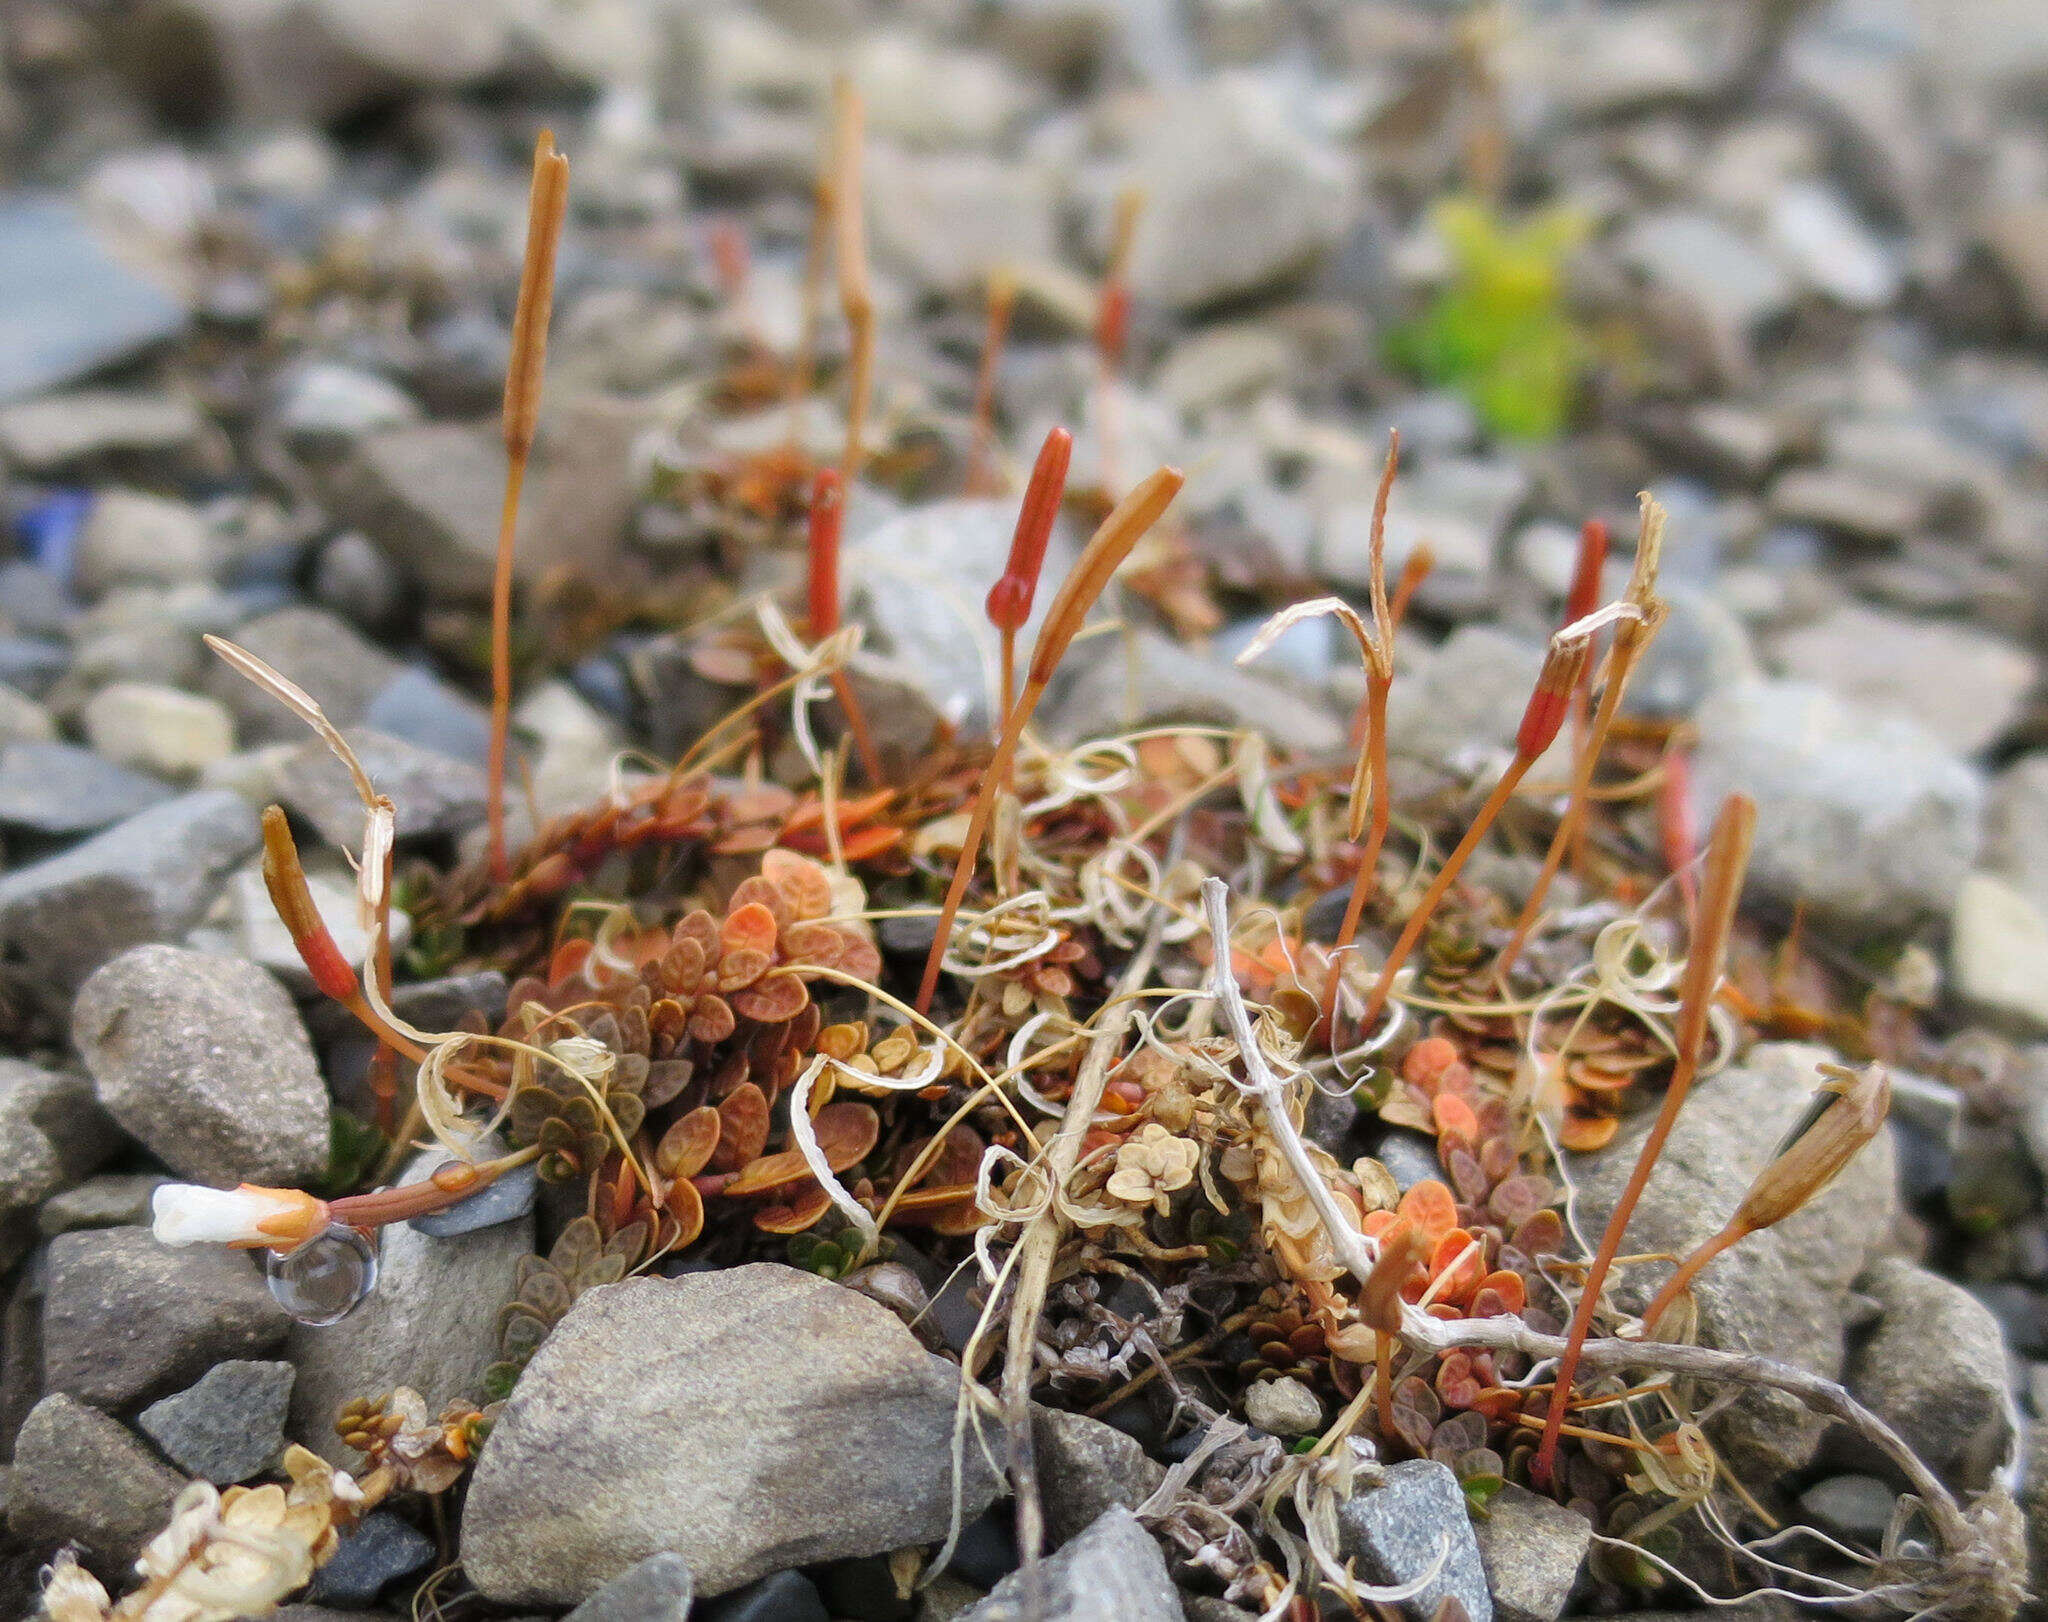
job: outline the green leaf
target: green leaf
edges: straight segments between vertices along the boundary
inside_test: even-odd
[[[328,1165],[322,1180],[312,1191],[327,1199],[352,1192],[367,1180],[385,1152],[388,1141],[381,1131],[348,1111],[336,1109],[330,1112],[330,1148]]]
[[[509,1397],[523,1371],[522,1363],[507,1361],[500,1361],[489,1366],[482,1375],[481,1390],[486,1402],[502,1401]]]

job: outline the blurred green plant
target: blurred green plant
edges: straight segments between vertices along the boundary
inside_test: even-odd
[[[1585,223],[1574,210],[1548,209],[1517,224],[1506,221],[1488,204],[1461,196],[1437,204],[1433,221],[1452,258],[1452,274],[1424,313],[1389,335],[1390,358],[1429,382],[1464,393],[1489,429],[1508,439],[1540,439],[1555,436],[1564,426],[1588,356],[1588,343],[1566,308],[1563,283],[1566,258],[1585,234]]]

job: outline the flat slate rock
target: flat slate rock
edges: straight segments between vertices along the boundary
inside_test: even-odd
[[[686,1622],[694,1597],[694,1582],[687,1562],[672,1552],[659,1552],[641,1560],[576,1607],[564,1622]]]
[[[1459,1599],[1472,1622],[1493,1622],[1494,1606],[1463,1493],[1451,1469],[1432,1460],[1416,1460],[1389,1466],[1379,1487],[1362,1486],[1339,1510],[1339,1558],[1356,1558],[1362,1579],[1376,1585],[1404,1584],[1417,1579],[1442,1557],[1438,1575],[1413,1596],[1397,1603],[1396,1609],[1416,1622],[1429,1622],[1445,1598]]]
[[[175,791],[161,780],[110,761],[87,748],[52,741],[20,741],[0,747],[0,825],[52,837],[93,834],[173,797]]]
[[[224,1486],[245,1481],[266,1468],[283,1450],[285,1425],[295,1371],[289,1362],[228,1359],[214,1365],[197,1383],[144,1409],[136,1423],[172,1462],[188,1474]]]
[[[70,201],[50,194],[15,192],[0,199],[0,401],[28,396],[89,373],[175,335],[185,324],[186,311],[178,299],[112,257],[96,240],[82,211]]]

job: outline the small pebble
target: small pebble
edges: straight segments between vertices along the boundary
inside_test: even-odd
[[[316,1572],[306,1597],[314,1603],[362,1609],[374,1603],[388,1585],[429,1565],[435,1557],[434,1541],[394,1514],[379,1510],[366,1517],[353,1532],[343,1537],[333,1558]]]
[[[1281,1437],[1299,1436],[1319,1431],[1323,1422],[1322,1404],[1312,1391],[1298,1379],[1284,1376],[1255,1384],[1245,1393],[1246,1416],[1254,1426]]]
[[[816,1586],[802,1573],[785,1570],[707,1603],[702,1609],[701,1622],[832,1622]]]

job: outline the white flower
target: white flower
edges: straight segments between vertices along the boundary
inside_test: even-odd
[[[244,1184],[232,1191],[171,1182],[156,1189],[152,1202],[154,1235],[160,1243],[170,1246],[210,1243],[249,1245],[296,1244],[325,1228],[328,1215],[324,1203],[301,1191]]]

